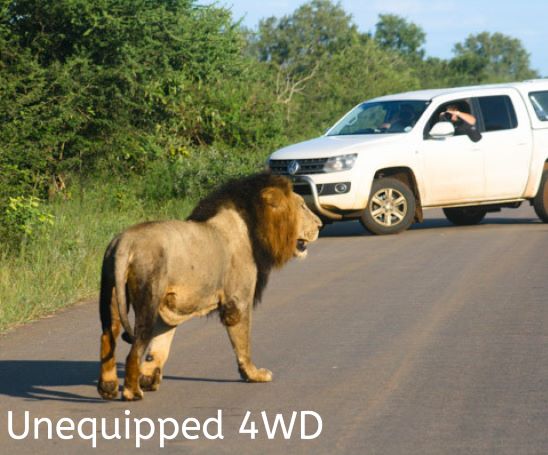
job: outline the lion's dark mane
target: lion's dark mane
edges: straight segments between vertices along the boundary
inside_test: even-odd
[[[258,213],[260,206],[265,203],[260,199],[262,190],[269,187],[278,187],[284,191],[291,190],[291,184],[287,178],[276,176],[266,173],[262,173],[228,181],[199,202],[187,219],[192,221],[201,222],[206,221],[216,215],[222,207],[232,206],[239,212],[246,224],[250,235],[254,260],[257,268],[257,277],[254,296],[254,305],[258,304],[261,300],[263,292],[267,284],[270,273],[275,263],[272,253],[260,239]]]

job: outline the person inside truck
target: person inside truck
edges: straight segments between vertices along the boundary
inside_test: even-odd
[[[482,138],[481,134],[477,128],[477,121],[475,116],[471,114],[467,103],[463,103],[457,104],[456,103],[447,105],[443,111],[439,115],[441,121],[451,121],[455,128],[455,135],[462,135],[466,134],[473,142],[478,142]]]
[[[409,130],[413,127],[416,122],[416,116],[415,112],[413,108],[410,104],[401,104],[398,110],[393,113],[390,118],[389,121],[385,122],[378,127],[382,130],[387,130],[387,132],[404,132],[409,131],[405,128],[409,128]]]

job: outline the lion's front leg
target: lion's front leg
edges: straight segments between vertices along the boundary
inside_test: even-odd
[[[272,371],[262,368],[260,369],[255,366],[251,360],[250,345],[251,313],[252,307],[252,303],[248,303],[244,309],[240,309],[233,300],[222,305],[220,309],[221,319],[226,328],[237,359],[239,371],[242,379],[252,382],[270,382],[272,379]]]
[[[159,318],[155,330],[155,334],[152,340],[149,348],[144,360],[141,364],[141,368],[140,386],[145,391],[157,391],[163,375],[163,369],[168,357],[176,327],[168,326]]]

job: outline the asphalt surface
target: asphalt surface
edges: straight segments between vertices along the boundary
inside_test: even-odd
[[[161,389],[134,403],[100,401],[95,389],[98,370],[99,326],[96,302],[83,303],[0,337],[0,453],[157,453],[458,454],[548,454],[548,225],[539,222],[530,206],[489,215],[481,226],[453,228],[438,210],[427,212],[427,222],[397,236],[379,237],[367,235],[356,221],[327,227],[305,261],[292,262],[284,270],[273,273],[262,303],[255,311],[253,333],[254,363],[274,371],[274,382],[267,384],[240,383],[228,337],[216,317],[196,319],[179,327]],[[202,425],[221,411],[223,439],[208,440],[202,430],[181,432],[160,450],[159,419],[173,418],[180,424],[191,416]],[[125,418],[151,418],[156,433],[136,450],[135,424],[130,424],[130,439],[124,439]],[[97,450],[62,421],[72,439],[63,441],[55,430],[60,418],[72,419],[84,435],[92,434],[92,423],[83,418],[97,418]],[[298,412],[290,438],[285,440],[279,429],[273,439],[268,438],[261,410],[270,424],[280,412],[289,424],[293,411]],[[301,411],[313,411],[321,417],[322,431],[315,439],[301,439]],[[31,428],[25,439],[15,440],[9,435],[8,412],[13,411],[13,434],[24,436],[24,412],[28,410]],[[257,430],[254,440],[238,431],[248,410]],[[115,418],[120,420],[121,440],[106,441],[101,434],[101,418],[105,419],[107,434],[113,434]],[[53,422],[52,439],[47,439],[46,422],[38,426],[38,440],[34,439],[33,418],[48,418]],[[313,414],[304,415],[304,435],[314,435],[318,426]],[[218,428],[212,420],[207,431],[214,436]],[[128,345],[123,345],[117,360],[123,361]],[[174,427],[165,423],[165,433],[172,433]],[[149,428],[141,422],[141,432],[146,434]]]

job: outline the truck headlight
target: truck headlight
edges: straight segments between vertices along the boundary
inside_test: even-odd
[[[354,166],[357,156],[357,154],[350,154],[346,155],[342,155],[329,158],[324,165],[323,172],[335,172],[349,170]]]

